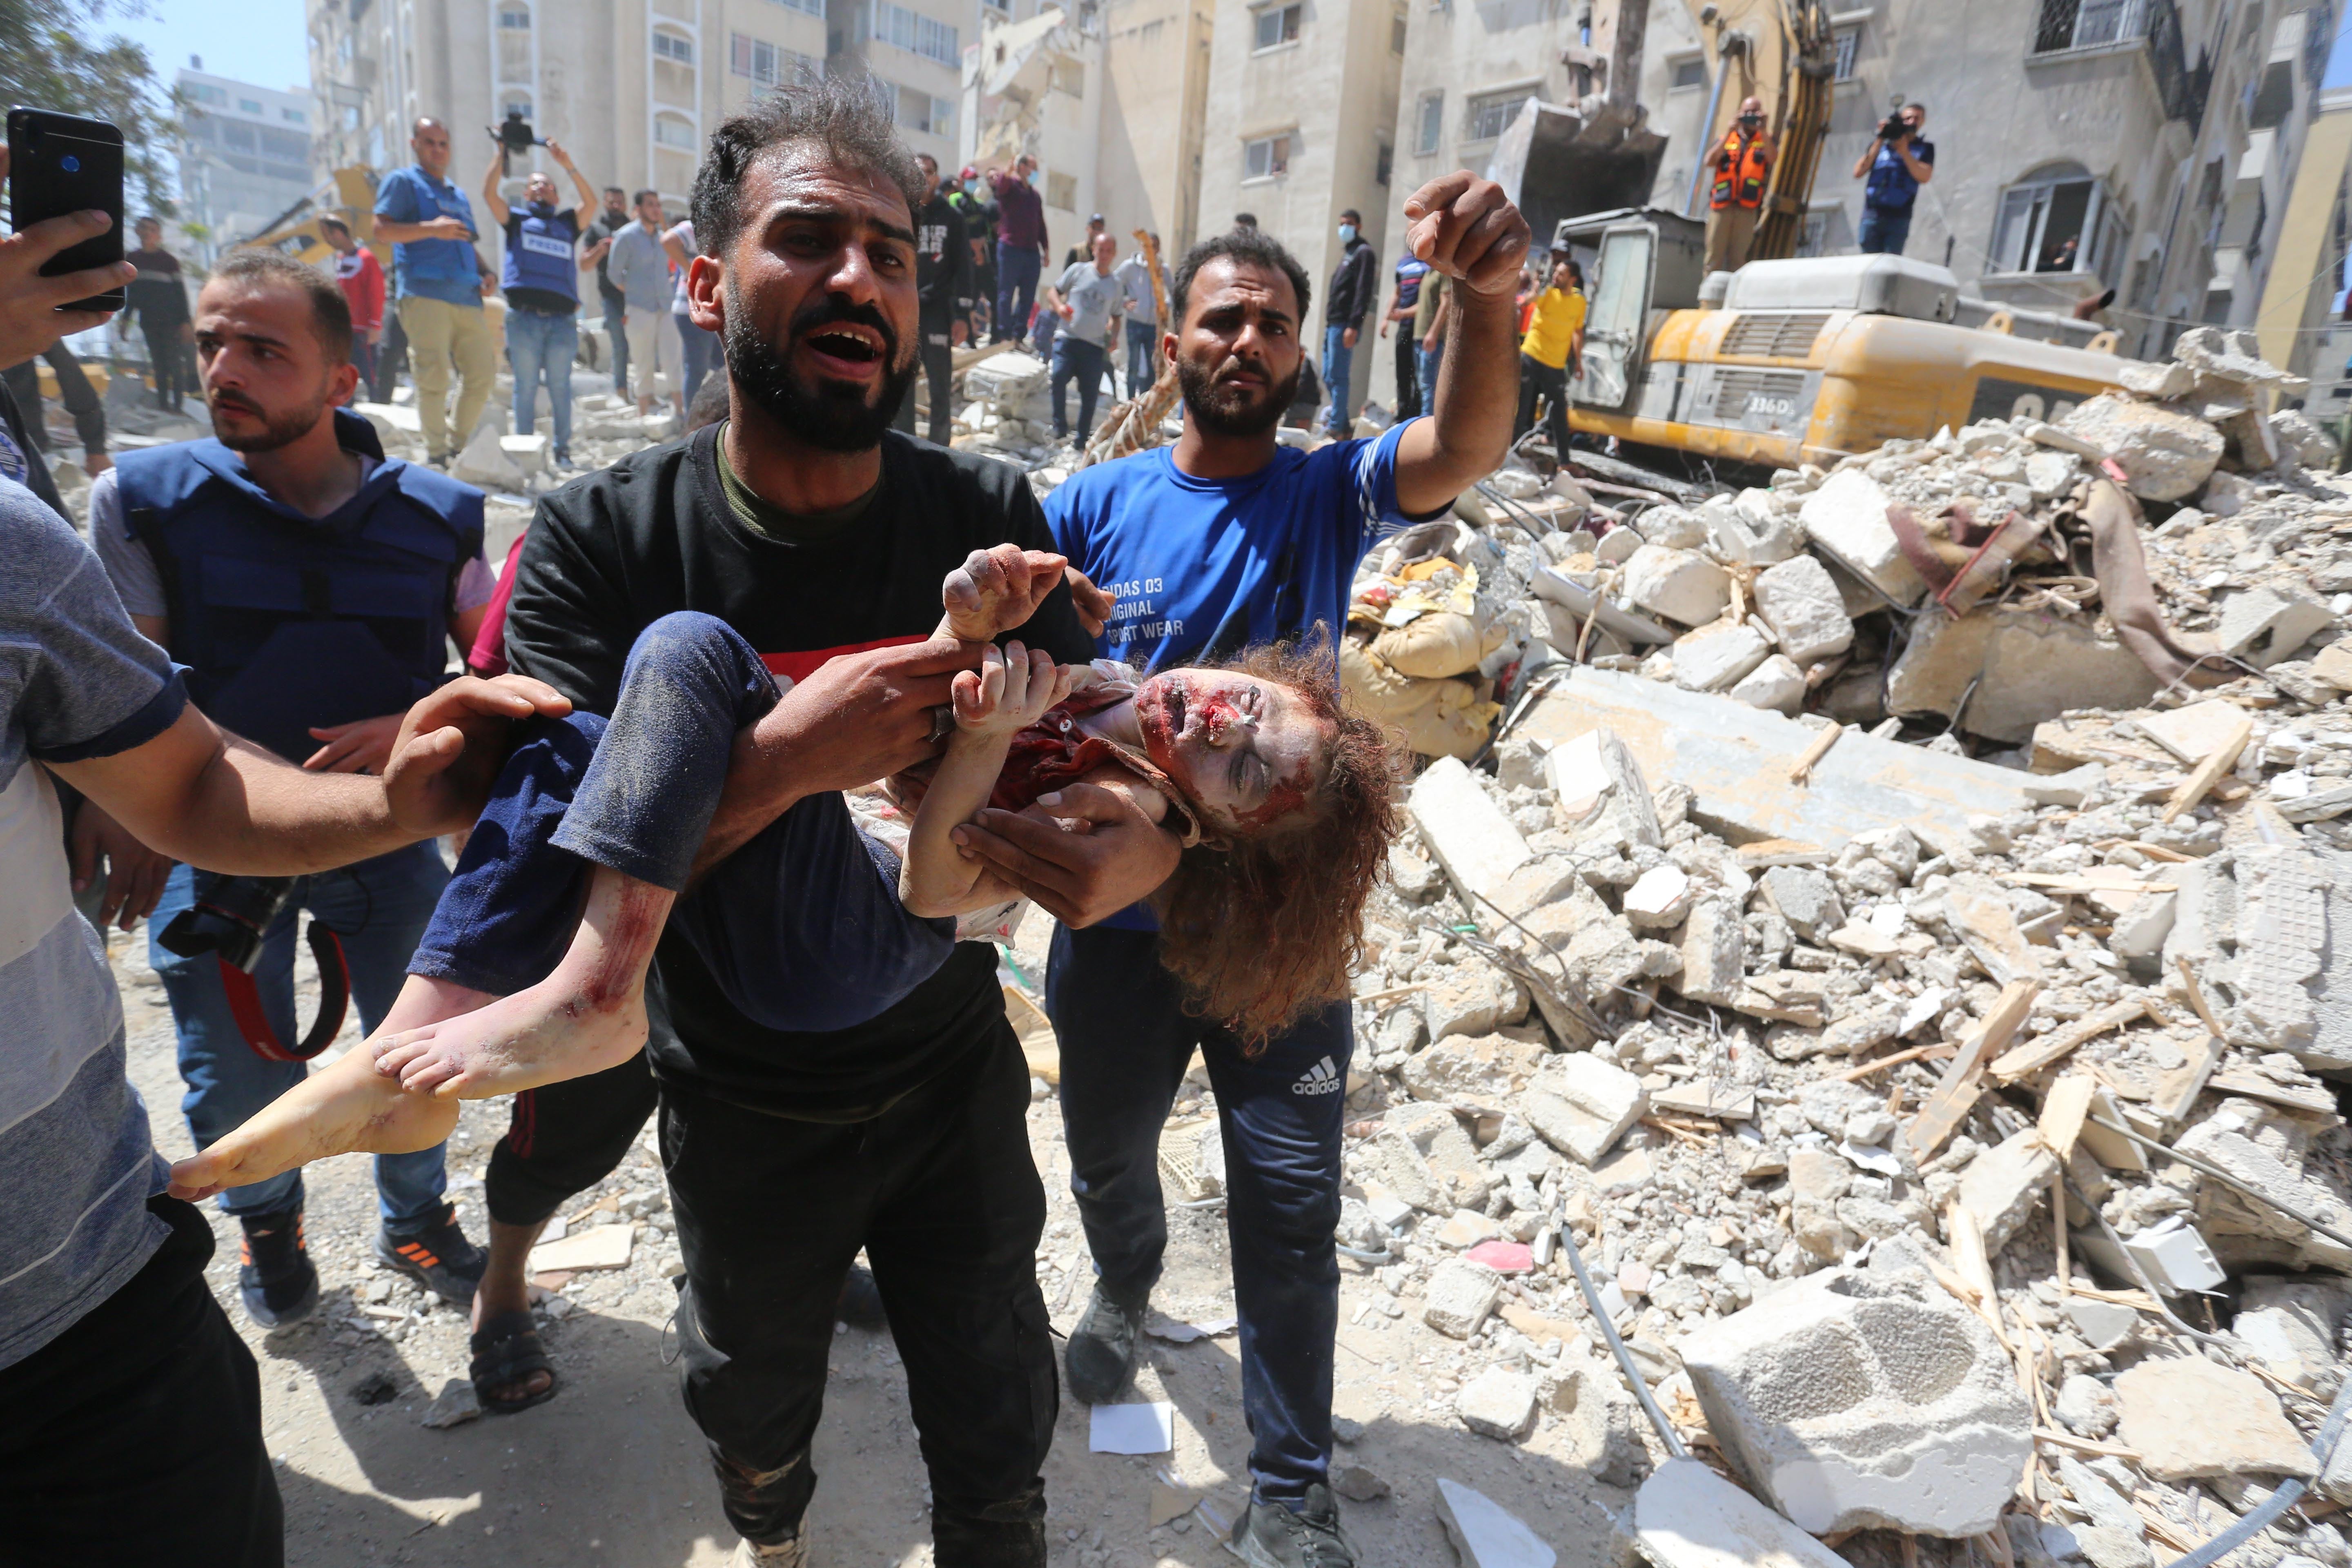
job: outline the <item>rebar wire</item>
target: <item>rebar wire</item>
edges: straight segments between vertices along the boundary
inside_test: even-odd
[[[2352,1248],[2352,1236],[2330,1226],[2211,1163],[2122,1126],[2102,1120],[2096,1124],[2103,1129],[2116,1131],[2132,1142],[2188,1165],[2190,1169],[2229,1185],[2347,1248]]]
[[[1672,1458],[1690,1458],[1689,1450],[1657,1404],[1591,1281],[1568,1224],[1563,1217],[1556,1219],[1559,1238],[1586,1301],[1621,1369],[1641,1405]],[[2347,1379],[2347,1387],[2352,1387],[2352,1379]]]

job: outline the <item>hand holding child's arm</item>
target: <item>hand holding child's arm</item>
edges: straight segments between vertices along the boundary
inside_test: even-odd
[[[948,574],[941,590],[945,613],[940,630],[962,641],[986,641],[1024,625],[1061,579],[1067,558],[1008,543],[972,552],[963,565]]]
[[[1016,641],[1002,651],[988,647],[982,670],[960,673],[952,689],[957,727],[913,819],[901,880],[901,900],[909,912],[925,919],[958,914],[975,907],[974,889],[985,867],[959,854],[950,837],[954,827],[969,820],[989,799],[1003,765],[1013,732],[1033,723],[1069,692],[1074,672],[1042,652],[1031,653]]]

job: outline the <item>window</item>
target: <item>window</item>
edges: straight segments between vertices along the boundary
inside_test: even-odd
[[[1252,140],[1244,145],[1244,180],[1272,179],[1286,173],[1292,147],[1292,136],[1288,133]]]
[[[1254,49],[1261,51],[1297,42],[1299,37],[1303,5],[1295,3],[1282,5],[1267,5],[1257,10],[1255,20]]]
[[[227,102],[227,95],[222,89],[203,83],[189,83],[185,90],[190,99],[196,102],[224,107]]]
[[[2124,242],[2123,226],[2102,185],[2079,164],[2059,163],[2041,169],[2002,193],[1990,259],[1992,269],[2011,272],[2102,272],[2112,257],[2121,257]]]
[[[532,99],[526,93],[509,92],[502,98],[499,108],[502,115],[517,115],[526,120],[531,119],[533,114]]]
[[[1490,140],[1499,136],[1516,116],[1520,107],[1534,96],[1529,89],[1518,89],[1474,98],[1468,101],[1464,134],[1465,140],[1474,142]]]
[[[2099,47],[2135,40],[2145,34],[2147,19],[2146,0],[2042,0],[2033,50],[2036,54]]]
[[[1845,81],[1853,79],[1861,30],[1859,26],[1837,29],[1834,35],[1835,65],[1833,80]]]
[[[1440,150],[1444,115],[1444,95],[1441,90],[1423,94],[1418,105],[1414,150],[1420,155],[1433,155]]]
[[[872,0],[866,16],[872,37],[952,68],[960,68],[961,58],[957,28],[885,0]]]
[[[1830,216],[1830,210],[1808,210],[1803,218],[1797,253],[1800,258],[1816,258],[1823,255]]]
[[[1401,56],[1406,52],[1408,37],[1408,18],[1402,12],[1392,16],[1391,41],[1391,52]]]
[[[502,29],[514,30],[528,30],[531,26],[531,16],[527,7],[518,5],[502,5],[498,14],[498,26]]]
[[[954,133],[954,105],[951,100],[896,84],[877,83],[883,89],[885,107],[890,110],[895,123],[906,130],[924,132],[952,140]]]
[[[772,3],[823,19],[824,14],[824,0],[772,0]]]
[[[237,106],[241,112],[255,115],[260,115],[265,111],[261,101],[240,98]]]
[[[1060,57],[1054,61],[1051,71],[1050,85],[1052,89],[1074,98],[1084,98],[1086,91],[1085,65],[1083,61]]]
[[[1389,141],[1383,138],[1376,141],[1376,183],[1383,186],[1391,184],[1393,166],[1393,149]]]
[[[698,139],[692,124],[682,116],[664,113],[656,116],[654,126],[654,140],[658,146],[691,152],[698,150]]]
[[[1045,181],[1045,205],[1061,210],[1075,211],[1076,206],[1076,182],[1074,175],[1065,173],[1048,173]]]
[[[299,124],[307,124],[307,117],[304,111],[299,109],[282,108],[280,111],[281,119],[289,123]]]
[[[750,80],[759,87],[774,88],[803,80],[814,80],[822,74],[821,64],[815,58],[766,41],[738,33],[730,36],[730,61],[731,74]]]
[[[1671,62],[1669,85],[1670,90],[1704,88],[1707,80],[1706,62],[1702,56],[1692,56]]]
[[[690,66],[694,59],[694,42],[685,36],[664,29],[656,29],[652,36],[652,52],[658,58],[664,58]]]

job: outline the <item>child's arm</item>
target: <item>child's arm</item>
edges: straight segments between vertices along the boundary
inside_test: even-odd
[[[972,552],[963,565],[948,574],[942,588],[944,613],[939,632],[965,642],[986,641],[1024,626],[1062,578],[1067,558],[1052,552],[1026,550],[1008,543]]]
[[[957,726],[912,820],[900,885],[902,903],[920,919],[950,916],[999,900],[974,894],[986,863],[964,858],[949,837],[954,827],[971,819],[989,799],[1005,760],[1013,732],[1033,722],[1069,692],[1072,671],[1041,652],[1030,654],[1016,641],[1002,651],[987,648],[982,671],[959,674],[953,688]]]

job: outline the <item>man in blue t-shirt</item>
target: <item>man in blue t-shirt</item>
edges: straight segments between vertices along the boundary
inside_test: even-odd
[[[1434,416],[1307,452],[1277,443],[1276,426],[1298,386],[1310,290],[1307,277],[1284,247],[1257,230],[1235,230],[1197,245],[1175,272],[1164,351],[1178,369],[1187,416],[1178,443],[1082,471],[1051,495],[1045,509],[1059,548],[1111,598],[1101,650],[1146,668],[1231,658],[1250,646],[1341,632],[1357,563],[1382,530],[1438,514],[1506,454],[1517,389],[1514,288],[1529,229],[1498,186],[1462,172],[1426,185],[1407,203],[1408,249],[1457,284],[1452,346],[1464,368],[1438,390]],[[1224,1028],[1186,1014],[1179,984],[1159,961],[1157,924],[1139,905],[1090,929],[1055,931],[1046,998],[1062,1051],[1062,1097],[1073,1181],[1100,1281],[1066,1353],[1070,1391],[1091,1404],[1111,1398],[1128,1380],[1148,1296],[1160,1273],[1167,1230],[1154,1154],[1160,1128],[1195,1047],[1203,1051],[1223,1123],[1244,1405],[1253,1442],[1254,1500],[1231,1544],[1244,1562],[1265,1568],[1353,1563],[1327,1482],[1338,1295],[1334,1231],[1339,1205],[1343,1105],[1352,1042],[1351,1008],[1342,1001],[1254,1052]]]
[[[1864,254],[1902,254],[1910,228],[1918,187],[1932,181],[1935,148],[1922,134],[1926,115],[1924,105],[1915,101],[1904,104],[1884,125],[1853,167],[1853,178],[1866,178],[1864,216],[1858,237],[1858,249]]]
[[[411,140],[415,164],[388,173],[379,184],[373,212],[375,238],[394,243],[395,309],[407,342],[428,462],[444,468],[471,435],[487,402],[496,372],[497,342],[483,307],[480,261],[473,246],[478,235],[467,195],[446,178],[452,153],[448,130],[430,117],[415,121]],[[453,363],[461,382],[453,429],[446,406]]]

